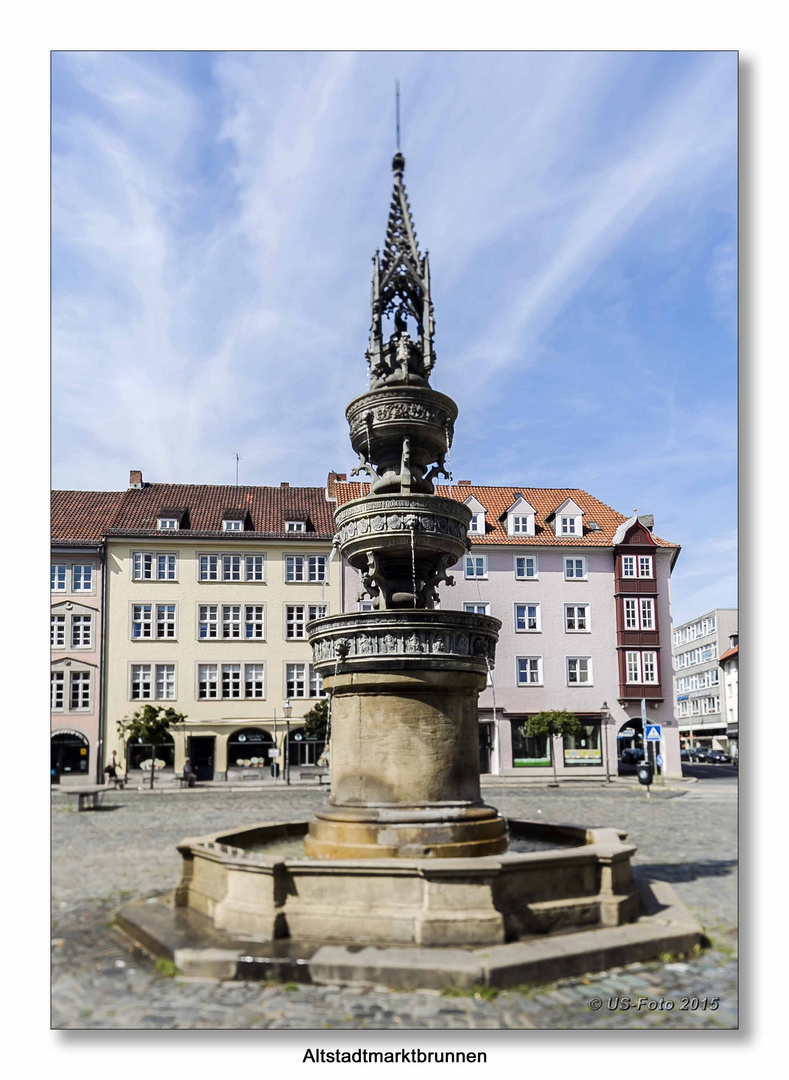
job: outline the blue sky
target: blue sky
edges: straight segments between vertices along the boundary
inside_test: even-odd
[[[436,315],[436,387],[455,397],[461,409],[452,456],[453,474],[476,483],[582,487],[623,512],[655,513],[656,532],[684,546],[673,577],[675,622],[736,601],[736,56],[732,53],[657,52],[581,53],[55,53],[53,63],[53,479],[55,487],[124,488],[131,467],[160,482],[232,483],[237,450],[243,483],[322,485],[329,467],[344,472],[354,465],[343,413],[349,399],[365,390],[371,256],[382,245],[390,195],[394,126],[393,85],[400,78],[405,179],[421,245],[430,251]]]

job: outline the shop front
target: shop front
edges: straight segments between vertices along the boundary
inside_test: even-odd
[[[51,782],[61,783],[64,778],[88,777],[90,768],[89,742],[86,736],[75,730],[61,730],[51,734]]]
[[[263,728],[253,727],[246,727],[229,734],[227,741],[227,772],[226,777],[228,781],[256,776],[260,778],[270,775],[269,766],[277,761],[277,757],[271,752],[277,749],[274,739],[270,732]]]

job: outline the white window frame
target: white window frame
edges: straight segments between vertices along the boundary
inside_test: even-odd
[[[641,579],[654,580],[654,556],[651,554],[644,555],[628,554],[623,553],[621,556],[621,577],[630,580]],[[644,568],[641,563],[647,563],[646,572],[642,572]],[[632,573],[627,572],[632,562]]]
[[[564,629],[565,633],[578,634],[591,633],[591,604],[587,602],[580,603],[564,603]],[[574,613],[573,617],[577,623],[579,620],[578,609],[584,609],[584,613],[582,617],[585,624],[583,628],[570,628],[568,624],[571,617],[569,613],[570,609],[573,609]]]
[[[469,535],[484,535],[486,531],[486,512],[482,511],[473,513],[468,529]]]
[[[221,565],[222,581],[228,583],[242,582],[243,578],[242,574],[245,569],[245,564],[241,565],[243,556],[239,554],[222,554],[221,559]]]
[[[244,557],[244,581],[251,583],[265,583],[266,579],[266,557],[265,553],[246,553]],[[258,559],[259,561],[259,571],[258,568]]]
[[[222,556],[216,553],[198,553],[196,563],[198,581],[202,583],[211,583],[221,581],[222,565]]]
[[[515,659],[515,674],[516,686],[522,687],[539,686],[543,685],[544,681],[543,674],[543,658],[540,654],[539,656],[517,656]],[[534,681],[530,679],[524,681],[521,678],[521,662],[528,662],[529,666],[528,670],[530,675],[532,669],[531,665],[536,660],[537,672],[537,679]]]
[[[308,620],[307,617],[307,605],[303,604],[284,604],[284,638],[288,641],[301,641],[306,640],[306,635],[304,629]]]
[[[58,612],[51,612],[51,642],[50,647],[54,650],[65,650],[67,638],[66,635],[66,615]]]
[[[468,580],[483,580],[488,578],[488,557],[486,553],[480,554],[467,554],[464,558],[464,578]],[[475,571],[477,560],[481,560],[482,571],[479,573],[473,572],[473,573],[468,572],[472,563]]]
[[[541,633],[541,603],[522,603],[518,602],[513,604],[513,625],[515,633]],[[527,624],[523,627],[519,627],[519,609],[525,609],[523,620]],[[533,618],[535,625],[530,627],[528,624]],[[534,609],[534,615],[529,615],[529,609]]]
[[[286,526],[285,531],[289,533],[302,533],[306,532],[306,521],[286,520],[285,524]]]
[[[463,611],[466,613],[479,614],[489,616],[490,614],[490,603],[486,602],[463,602]]]
[[[320,554],[315,554],[307,556],[308,574],[308,581],[311,583],[328,583],[328,556]]]
[[[177,664],[173,662],[159,663],[154,665],[154,672],[153,691],[155,696],[154,700],[167,701],[177,700]],[[172,690],[171,694],[160,693],[160,689],[167,689],[167,683],[160,673],[166,672],[168,669],[172,669],[172,681],[171,679]]]
[[[68,564],[60,563],[51,564],[51,592],[67,592],[68,576]]]
[[[256,662],[250,663],[245,663],[243,671],[243,680],[244,698],[248,700],[264,700],[266,695],[265,662]],[[250,676],[250,669],[260,669],[260,676],[258,679],[257,674]],[[260,692],[255,692],[254,684],[260,682]],[[253,692],[249,692],[250,684],[253,684]]]
[[[266,606],[264,603],[258,604],[244,604],[244,640],[249,641],[266,641]],[[253,633],[248,632],[251,626]]]
[[[138,582],[145,581],[168,581],[173,582],[178,580],[178,554],[173,552],[160,552],[141,550],[133,550],[131,554],[131,580]],[[146,574],[146,560],[150,561],[147,569],[151,572]],[[172,576],[171,576],[169,563],[172,562]]]
[[[290,699],[303,698],[307,697],[308,683],[309,674],[307,670],[308,665],[303,662],[289,662],[285,664],[285,681],[286,697]],[[297,668],[301,668],[301,676],[299,678],[296,672]],[[301,692],[299,692],[299,683],[301,687]],[[293,674],[291,677],[291,670]]]
[[[65,712],[65,708],[67,684],[65,676],[67,671],[60,669],[51,669],[50,691],[51,693],[51,712]],[[60,700],[60,705],[56,704],[58,696]]]
[[[197,609],[197,638],[201,641],[208,641],[219,640],[221,631],[220,626],[221,615],[219,604],[198,604]],[[208,628],[206,634],[201,634],[201,628],[204,626]]]
[[[78,650],[93,651],[94,647],[94,631],[93,616],[88,613],[71,613],[69,638],[70,644],[69,648],[73,650]],[[78,626],[82,628],[78,635],[80,641],[75,641],[75,631]],[[84,641],[85,635],[84,630],[87,626],[87,642]]]
[[[579,581],[588,580],[588,561],[586,556],[571,556],[565,555],[563,558],[564,580]],[[568,563],[572,562],[574,564],[579,561],[582,563],[582,574],[575,574],[575,565],[573,565],[573,572],[568,574]]]
[[[630,685],[658,685],[660,681],[659,675],[658,654],[656,650],[626,650],[626,683]],[[646,680],[644,660],[645,655],[653,657],[654,678]],[[634,672],[637,678],[630,677]],[[630,658],[635,658],[635,662]]]
[[[286,555],[284,562],[285,583],[288,584],[302,583],[306,581],[305,572],[305,555]]]
[[[308,667],[308,681],[309,697],[312,699],[317,699],[327,696],[323,688],[323,676],[311,663]]]
[[[87,670],[71,670],[69,674],[69,707],[68,711],[73,712],[88,713],[92,711],[93,693],[93,680],[91,671]],[[75,683],[82,686],[87,685],[86,700],[86,704],[73,705],[74,687]]]
[[[179,518],[175,517],[161,517],[157,519],[157,529],[161,531],[178,531],[180,526]]]
[[[154,629],[156,640],[176,641],[178,637],[178,627],[177,623],[178,611],[178,605],[174,602],[166,602],[156,604],[154,615]],[[168,608],[173,608],[172,614],[172,618],[169,618]],[[160,616],[161,609],[164,609],[164,614]],[[160,633],[160,628],[164,629],[165,633]],[[173,633],[166,632],[169,627]]]
[[[588,687],[594,685],[593,665],[593,660],[591,656],[567,656],[565,659],[565,665],[566,685],[573,688],[580,687]],[[571,681],[570,675],[571,669],[571,662],[582,662],[586,661],[587,680],[583,681],[578,679]],[[580,675],[580,667],[578,671]]]
[[[244,523],[243,519],[237,518],[228,518],[222,520],[222,531],[227,532],[239,532],[244,531]]]
[[[223,663],[221,666],[220,677],[220,695],[222,700],[240,700],[243,696],[242,691],[244,688],[242,681],[243,669],[243,665],[239,663]],[[226,685],[231,692],[226,692]],[[232,692],[236,688],[237,693]]]
[[[154,675],[153,666],[150,662],[141,664],[133,663],[129,665],[129,685],[128,696],[130,701],[146,701],[153,700],[153,695],[155,691],[153,679]],[[134,690],[135,685],[142,687],[147,683],[148,693],[135,695]],[[143,676],[147,670],[147,680]],[[136,673],[140,674],[135,678]]]
[[[521,581],[539,580],[539,561],[537,555],[515,555],[513,558],[513,571],[515,579]],[[534,573],[530,575],[525,571],[529,568],[526,564],[530,561],[533,562]],[[524,564],[524,573],[520,575],[518,565],[521,560]]]
[[[221,687],[220,666],[216,663],[197,663],[196,668],[196,675],[195,696],[196,700],[219,700]],[[206,693],[201,693],[201,683],[205,685]]]
[[[71,567],[72,588],[71,589],[72,593],[83,593],[93,594],[95,591],[95,565],[92,563],[74,563]],[[84,585],[86,573],[87,570],[88,586]]]
[[[582,524],[580,529],[577,528],[579,520],[578,515],[559,515],[559,526],[557,535],[562,536],[578,536],[582,535]]]
[[[141,641],[152,640],[154,631],[153,622],[153,603],[136,603],[132,602],[130,605],[130,640],[135,641]],[[140,626],[140,634],[135,634],[135,626]],[[139,616],[135,617],[136,613],[136,609],[139,609]]]
[[[656,629],[655,606],[655,602],[653,597],[639,597],[640,602],[638,606],[638,610],[640,623],[640,628],[645,631],[653,631]],[[649,613],[649,618],[645,621],[645,608]]]
[[[369,612],[375,610],[374,601],[369,598],[357,601],[357,610],[360,612]]]
[[[243,620],[242,616],[243,610],[243,605],[239,604],[221,604],[221,639],[238,641],[245,640],[242,634]]]

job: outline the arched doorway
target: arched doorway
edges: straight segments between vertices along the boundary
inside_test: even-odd
[[[164,743],[155,747],[155,759],[154,759],[154,746],[132,739],[127,745],[126,750],[127,770],[131,771],[138,770],[149,776],[152,765],[158,773],[174,770],[174,745],[172,736],[167,732]]]
[[[273,759],[269,757],[268,750],[273,749],[275,745],[273,737],[266,729],[249,727],[235,731],[228,737],[227,750],[227,762],[228,778],[234,774],[254,774],[254,770],[261,770],[269,765]]]
[[[645,756],[645,746],[643,738],[643,725],[641,716],[628,718],[621,724],[617,733],[617,758],[620,772],[630,767],[635,771],[635,763]]]
[[[51,768],[53,777],[58,778],[62,775],[86,775],[89,770],[89,743],[87,737],[76,731],[70,730],[53,733],[51,737]]]

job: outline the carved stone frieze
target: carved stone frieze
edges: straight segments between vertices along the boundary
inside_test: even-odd
[[[462,612],[391,610],[326,617],[312,622],[306,628],[313,648],[314,663],[324,676],[348,671],[356,667],[370,667],[381,670],[409,667],[486,671],[493,668],[500,621],[491,617]]]

